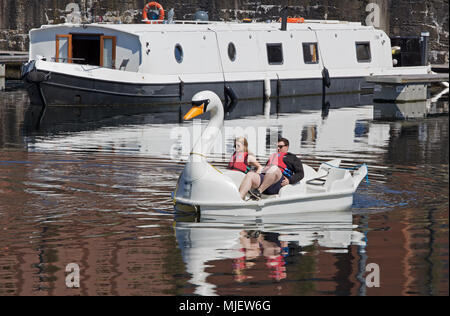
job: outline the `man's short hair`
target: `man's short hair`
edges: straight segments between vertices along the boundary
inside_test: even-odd
[[[285,145],[286,146],[290,147],[289,146],[289,141],[285,138],[280,137],[278,140],[278,142],[283,142]]]

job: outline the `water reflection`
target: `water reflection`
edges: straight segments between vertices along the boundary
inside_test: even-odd
[[[401,123],[394,123],[390,124],[388,149],[384,154],[386,163],[394,163],[406,166],[413,166],[419,164],[440,164],[448,162],[449,153],[448,140],[448,125],[439,123],[444,122],[447,118],[435,119],[437,120],[419,121],[412,121]]]
[[[21,146],[23,142],[23,130],[22,128],[24,120],[24,114],[29,103],[29,100],[25,91],[18,90],[20,91],[4,92],[0,92],[0,148]]]
[[[178,244],[181,249],[187,272],[191,274],[190,282],[196,286],[195,294],[202,295],[228,295],[225,285],[230,282],[246,284],[262,284],[272,280],[271,286],[261,291],[261,295],[271,295],[280,294],[279,282],[286,279],[295,280],[289,273],[312,277],[320,270],[320,265],[316,262],[309,265],[294,265],[313,252],[316,257],[318,252],[337,254],[346,254],[352,245],[364,247],[366,243],[364,235],[356,230],[357,226],[353,225],[351,210],[341,212],[314,213],[295,215],[266,216],[254,218],[218,217],[203,217],[197,222],[190,222],[191,218],[182,218],[178,215],[175,228]],[[224,278],[215,277],[226,269],[232,271]],[[251,295],[259,295],[255,292]]]
[[[362,162],[369,163],[370,185],[363,183],[356,192],[352,212],[335,214],[323,219],[294,218],[250,219],[201,218],[200,222],[175,217],[170,194],[183,167],[184,139],[178,131],[192,131],[192,124],[179,124],[179,109],[165,114],[125,115],[119,111],[111,117],[101,118],[102,111],[75,113],[76,109],[47,114],[42,130],[27,129],[28,101],[24,91],[0,92],[0,295],[186,295],[208,293],[222,295],[443,295],[448,294],[448,115],[405,121],[374,121],[373,105],[354,106],[350,103],[338,108],[331,98],[327,116],[319,99],[309,98],[271,100],[270,108],[247,101],[238,104],[242,115],[256,109],[259,115],[226,120],[223,138],[210,160],[222,167],[231,154],[233,133],[247,133],[254,138],[250,149],[264,162],[272,139],[281,134],[291,140],[291,151],[302,156],[304,162],[316,167],[320,161],[343,157],[347,166]],[[70,291],[65,285],[65,266],[71,262],[79,263],[82,273],[82,288]],[[376,262],[382,269],[381,288],[366,288],[365,283],[365,265]],[[448,113],[448,99],[436,102],[435,113]],[[348,96],[347,102],[365,104],[360,97]]]
[[[138,124],[180,123],[184,114],[189,110],[190,105],[184,104],[163,105],[156,107],[128,106],[114,106],[82,107],[74,106],[66,107],[65,106],[44,108],[28,105],[28,99],[24,91],[16,90],[1,94],[5,96],[1,102],[2,114],[2,120],[9,122],[14,115],[13,111],[20,114],[20,118],[13,124],[21,128],[26,134],[45,133],[71,132],[97,129],[102,127]],[[322,117],[327,118],[329,108],[337,109],[352,104],[352,106],[370,104],[370,99],[366,99],[360,95],[344,95],[330,96],[330,101],[324,109],[322,105],[321,96],[310,96],[294,98],[283,98],[265,101],[241,99],[234,110],[226,115],[226,120],[258,115],[264,116],[277,115],[285,113],[301,113],[305,111],[311,111],[322,110]]]
[[[416,101],[418,102],[398,103],[374,103],[374,119],[381,120],[397,120],[416,119],[425,118],[428,113],[428,105],[427,101]]]
[[[427,100],[397,103],[379,102],[374,103],[374,119],[379,120],[391,120],[393,121],[398,120],[419,119],[431,116],[440,115],[447,113],[448,115],[448,97],[449,87],[441,89],[434,93],[432,97]],[[431,90],[437,90],[434,86]]]
[[[41,151],[56,150],[64,152],[93,152],[134,154],[167,157],[181,161],[187,158],[195,138],[192,123],[179,124],[180,119],[190,105],[180,105],[172,111],[161,113],[149,113],[137,115],[125,115],[123,108],[94,108],[60,107],[47,109],[39,131],[35,130],[41,109],[30,107],[23,91],[4,93],[0,110],[0,119],[3,123],[0,138],[0,148],[17,147],[26,147],[28,151]],[[226,162],[233,149],[231,145],[233,137],[244,135],[249,139],[250,151],[264,159],[270,154],[271,138],[276,139],[278,135],[287,136],[290,140],[292,152],[299,153],[305,157],[312,156],[325,159],[338,157],[354,161],[355,152],[364,153],[359,156],[357,161],[374,162],[397,131],[398,124],[373,120],[377,113],[376,106],[342,107],[349,104],[363,104],[365,95],[344,95],[342,96],[328,96],[329,100],[327,107],[323,109],[320,95],[300,98],[280,98],[278,109],[274,106],[275,100],[269,100],[269,105],[258,105],[259,101],[245,100],[240,101],[236,110],[227,118],[222,136],[216,143],[211,159],[216,162]],[[443,100],[435,110],[439,108],[448,101]],[[207,121],[203,120],[197,125],[204,126]],[[131,114],[138,109],[127,109]],[[249,118],[244,116],[260,114]]]
[[[230,120],[227,120],[221,137],[217,139],[211,159],[217,162],[225,162],[232,153],[231,143],[234,137],[242,135],[247,137],[250,145],[249,150],[264,158],[269,155],[271,143],[271,137],[276,140],[279,134],[289,137],[291,145],[291,151],[307,156],[313,154],[326,157],[333,151],[335,156],[350,158],[348,152],[371,152],[375,153],[379,151],[373,144],[384,145],[389,139],[389,127],[369,122],[373,118],[371,105],[357,108],[331,109],[326,120],[322,118],[321,112],[304,110],[301,114],[281,114],[276,117],[267,118],[263,116]],[[44,133],[33,133],[28,136],[15,140],[15,143],[22,143],[31,151],[41,151],[56,150],[64,152],[95,152],[147,155],[165,157],[169,157],[175,160],[182,160],[186,159],[196,138],[202,131],[195,133],[195,128],[203,129],[207,121],[180,124],[176,123],[154,123],[164,118],[152,115],[145,118],[150,122],[138,124],[128,124],[117,127],[102,127],[92,130],[72,132]],[[371,159],[370,154],[363,158]],[[379,131],[385,127],[386,131]]]

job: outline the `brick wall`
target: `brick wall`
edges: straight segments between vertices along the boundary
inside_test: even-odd
[[[448,21],[449,17],[448,8],[448,0],[182,0],[159,0],[166,9],[175,8],[175,19],[191,19],[197,10],[207,10],[211,20],[228,20],[241,19],[245,17],[256,18],[260,20],[277,19],[281,8],[289,6],[289,16],[302,16],[308,19],[333,19],[362,22],[364,24],[371,19],[369,3],[374,3],[378,4],[380,16],[378,23],[389,35],[419,35],[423,31],[430,31],[430,63],[448,63]],[[32,28],[38,27],[43,24],[56,23],[62,23],[67,19],[80,17],[93,18],[98,20],[127,23],[139,23],[141,19],[142,8],[148,1],[140,0],[0,0],[0,50],[28,50],[27,32]],[[81,13],[71,12],[79,8]]]

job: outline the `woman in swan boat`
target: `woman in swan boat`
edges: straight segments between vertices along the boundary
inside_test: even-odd
[[[250,172],[253,166],[257,173],[260,174],[263,168],[256,158],[255,155],[248,151],[248,142],[246,138],[241,136],[234,139],[234,147],[235,151],[233,154],[227,167],[227,169],[231,170],[240,171],[246,174]]]

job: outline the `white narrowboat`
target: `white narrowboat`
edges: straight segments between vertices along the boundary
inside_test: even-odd
[[[102,23],[47,25],[30,31],[30,42],[29,61],[23,69],[23,76],[28,85],[31,103],[43,106],[147,106],[156,112],[171,109],[178,110],[180,104],[190,102],[194,94],[202,90],[212,90],[224,101],[227,94],[240,100],[311,96],[327,94],[356,94],[372,90],[374,85],[366,83],[365,78],[374,75],[424,74],[430,71],[428,67],[393,67],[391,42],[386,33],[371,26],[364,26],[360,23],[325,20],[283,19],[283,21],[246,23],[240,22],[174,21],[161,23],[119,24]]]

